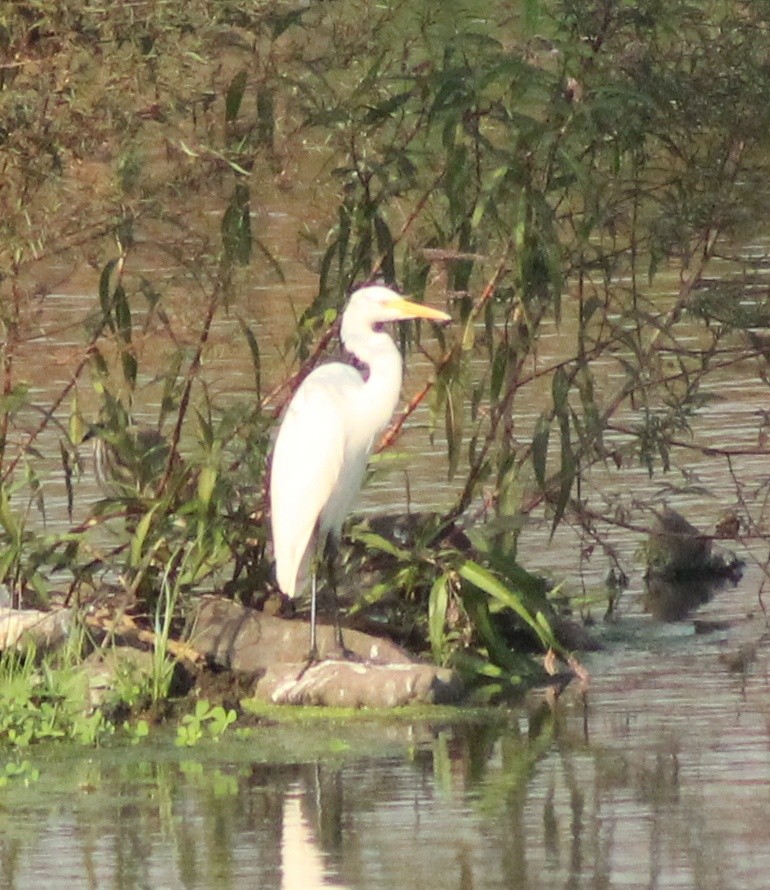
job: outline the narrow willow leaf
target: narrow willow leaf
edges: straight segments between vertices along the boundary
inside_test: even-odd
[[[124,379],[132,390],[135,388],[137,379],[138,369],[137,359],[132,350],[123,350],[121,353],[121,365]]]
[[[255,393],[257,401],[261,401],[261,360],[259,347],[255,336],[253,332],[243,319],[239,319],[240,325],[250,351],[255,381]]]
[[[569,415],[565,413],[560,419],[561,451],[561,463],[559,473],[559,491],[555,507],[554,517],[551,530],[552,537],[567,507],[576,475],[576,466],[571,444]]]
[[[492,364],[490,379],[490,400],[493,404],[498,400],[502,387],[504,381],[508,363],[509,353],[508,344],[505,342],[500,342],[496,348]]]
[[[118,259],[112,259],[104,267],[100,276],[99,285],[99,298],[103,324],[114,331],[115,327],[112,312],[112,304],[111,283],[112,273],[118,263]]]
[[[546,414],[541,414],[537,420],[532,442],[532,457],[534,473],[539,486],[544,490],[546,483],[546,467],[550,429],[550,421]]]
[[[231,123],[235,120],[239,113],[245,89],[247,78],[247,71],[242,68],[232,79],[227,90],[225,98],[225,118],[227,123]]]
[[[84,434],[84,427],[83,418],[79,410],[77,391],[71,400],[71,406],[68,421],[68,434],[70,442],[77,446],[82,442]]]
[[[109,372],[108,364],[102,352],[95,345],[90,352],[90,359],[99,375],[106,377]]]
[[[591,444],[595,447],[601,448],[603,439],[603,432],[599,409],[596,403],[592,376],[588,366],[584,366],[578,376],[577,380],[580,397],[583,408],[586,432]]]
[[[209,420],[203,416],[201,412],[196,409],[195,413],[198,425],[200,439],[207,451],[211,449],[214,439],[214,433],[213,428]]]
[[[120,283],[116,287],[112,296],[112,302],[114,313],[115,325],[118,333],[125,343],[131,342],[132,332],[132,318],[129,304],[125,290]]]
[[[257,118],[257,126],[256,137],[258,144],[271,148],[273,147],[275,138],[275,95],[272,89],[263,88],[258,91],[256,104]]]
[[[382,258],[381,265],[381,271],[386,281],[391,281],[395,279],[394,241],[390,229],[385,221],[378,212],[373,217],[373,222],[378,250]]]
[[[64,479],[67,503],[67,510],[70,521],[72,522],[74,498],[72,482],[73,471],[70,450],[66,446],[64,442],[60,440],[59,445],[61,461],[62,471]],[[79,442],[81,439],[73,440]]]
[[[476,341],[476,333],[474,321],[470,316],[468,316],[465,323],[463,331],[463,335],[461,343],[461,348],[463,352],[470,353],[474,348]]]
[[[471,620],[474,627],[484,642],[490,659],[493,663],[507,670],[515,670],[519,668],[519,661],[493,622],[491,617],[488,599],[481,595],[479,588],[469,588],[465,585],[462,589],[463,605]]]
[[[207,507],[210,503],[219,474],[217,467],[208,465],[201,468],[198,475],[197,488],[197,495],[200,502]]]
[[[15,385],[7,392],[0,396],[0,415],[6,415],[11,416],[17,413],[17,411],[26,405],[29,388],[27,384],[20,383]]]
[[[567,406],[567,399],[569,391],[570,381],[563,367],[559,367],[555,372],[552,383],[552,395],[555,413],[560,418],[565,414]]]
[[[373,532],[365,531],[356,531],[353,536],[355,542],[363,544],[369,550],[378,551],[386,554],[396,559],[401,562],[412,563],[413,556],[410,551],[397,547],[393,542],[386,538]]]
[[[246,184],[238,182],[235,187],[232,197],[223,217],[221,227],[221,234],[225,258],[227,262],[245,266],[250,262],[252,250],[252,238],[250,216],[250,190]]]
[[[159,508],[161,504],[156,504],[142,516],[136,527],[131,541],[131,545],[129,555],[129,565],[134,568],[138,568],[142,560],[142,556],[145,542],[156,512]]]
[[[482,193],[476,204],[471,219],[471,227],[476,230],[489,211],[496,215],[496,210],[495,199],[511,169],[508,165],[496,168],[490,175],[485,178],[482,188]]]
[[[462,395],[461,388],[455,384],[449,388],[445,408],[445,425],[447,441],[448,461],[449,465],[448,478],[453,478],[458,466],[461,450],[463,433],[462,412]]]
[[[432,585],[429,597],[428,612],[429,639],[433,658],[436,663],[442,663],[444,658],[445,644],[445,635],[444,631],[449,598],[449,580],[447,575],[441,575]]]
[[[584,325],[588,323],[594,314],[604,306],[603,301],[596,296],[592,296],[584,302],[581,308],[581,323]]]
[[[392,95],[382,102],[375,105],[370,106],[363,119],[368,123],[376,123],[380,121],[388,119],[399,109],[404,106],[412,95],[412,90]]]
[[[17,540],[20,534],[20,527],[17,520],[12,511],[6,485],[0,484],[0,523],[12,539]]]

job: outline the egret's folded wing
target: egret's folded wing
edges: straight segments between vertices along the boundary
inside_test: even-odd
[[[319,516],[332,495],[340,477],[345,459],[345,396],[351,385],[361,385],[361,378],[353,369],[334,363],[317,369],[302,384],[290,403],[278,433],[273,453],[270,485],[271,519],[278,585],[288,595],[294,597],[302,583],[315,542],[315,533]]]

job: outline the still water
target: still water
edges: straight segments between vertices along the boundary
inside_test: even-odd
[[[588,688],[569,687],[555,704],[536,697],[526,706],[454,723],[362,722],[256,727],[249,739],[234,739],[182,751],[171,744],[104,749],[84,754],[59,749],[33,757],[41,778],[28,784],[19,779],[4,788],[0,800],[0,885],[4,888],[318,888],[624,888],[687,888],[711,890],[767,888],[770,874],[770,703],[767,656],[758,658],[749,673],[734,673],[721,659],[724,642],[718,634],[697,636],[678,624],[624,628],[608,649],[586,660],[593,674]]]
[[[748,565],[740,586],[722,591],[697,614],[718,629],[699,635],[691,622],[663,624],[643,612],[639,532],[621,527],[606,532],[630,571],[616,623],[595,628],[606,649],[582,658],[592,678],[585,689],[572,684],[555,704],[538,700],[523,708],[461,723],[310,725],[298,731],[280,727],[257,728],[251,738],[181,751],[171,744],[80,753],[59,750],[32,755],[38,781],[16,779],[0,790],[0,887],[7,888],[363,888],[692,888],[696,890],[749,890],[770,887],[770,686],[762,599],[766,538],[730,542]],[[738,504],[737,476],[747,491],[762,491],[767,479],[764,455],[754,446],[767,385],[758,373],[737,367],[716,380],[717,405],[696,419],[702,442],[723,445],[728,422],[731,444],[746,451],[728,466],[687,454],[679,463],[686,472],[650,478],[642,467],[596,473],[585,484],[600,502],[674,506],[707,531],[726,509]],[[441,507],[452,501],[453,487],[440,469],[441,440],[431,446],[425,415],[416,415],[402,444],[407,457],[394,471],[379,476],[363,497],[365,509]],[[520,540],[525,565],[547,572],[570,596],[599,588],[608,565],[599,554],[588,560],[569,526],[550,539],[550,524],[532,518]],[[221,330],[221,354],[212,354],[210,366],[232,397],[250,387],[248,365],[226,348],[232,334]],[[74,338],[44,338],[77,351],[83,299],[61,295],[54,314]],[[290,294],[276,290],[264,324],[270,331]],[[522,437],[539,409],[534,399],[519,406]],[[559,330],[544,337],[542,356],[558,353]],[[48,481],[49,524],[55,516],[56,473]],[[404,392],[418,387],[423,370],[413,362]],[[75,508],[88,510],[87,470]],[[641,505],[633,521],[644,526],[652,514]],[[743,645],[750,657],[735,660]]]

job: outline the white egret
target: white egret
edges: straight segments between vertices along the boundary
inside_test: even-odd
[[[419,318],[442,322],[452,320],[446,313],[409,301],[383,285],[370,285],[353,292],[342,317],[340,336],[344,346],[364,367],[364,373],[341,361],[318,366],[302,383],[289,403],[273,449],[270,485],[271,520],[277,581],[282,591],[291,599],[299,593],[312,569],[310,659],[316,659],[316,562],[326,552],[330,583],[333,589],[332,562],[343,523],[359,491],[375,437],[385,429],[398,402],[404,368],[401,355],[389,334],[379,328],[382,323]],[[337,623],[337,642],[341,645],[341,632]]]

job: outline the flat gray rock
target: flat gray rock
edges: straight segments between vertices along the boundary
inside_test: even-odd
[[[64,644],[68,637],[72,626],[72,610],[67,608],[53,611],[42,611],[34,609],[15,609],[3,607],[0,610],[0,651],[32,643],[39,653],[48,652]]]
[[[187,641],[192,647],[218,666],[238,672],[255,674],[282,662],[296,664],[306,662],[309,646],[309,624],[303,621],[283,619],[250,609],[220,597],[207,596],[201,598],[200,605],[187,634]],[[399,663],[408,664],[415,662],[410,655],[391,641],[350,629],[343,629],[345,647],[361,660],[389,664]],[[332,625],[318,624],[317,629],[317,641],[318,655],[321,660],[334,653],[339,654]]]
[[[278,664],[269,669],[257,682],[254,692],[257,699],[283,704],[354,708],[390,708],[413,704],[446,704],[459,702],[465,686],[453,671],[422,663],[402,664],[379,664],[341,659],[328,659],[306,667],[302,665]]]
[[[464,683],[453,671],[419,661],[390,641],[350,629],[343,629],[344,643],[350,657],[340,658],[333,626],[320,624],[317,629],[318,661],[308,666],[309,627],[307,622],[279,618],[246,608],[223,598],[209,596],[202,599],[187,636],[188,644],[211,662],[225,669],[258,677],[253,694],[261,700],[289,704],[384,708],[417,703],[440,703],[457,702],[464,691]]]

